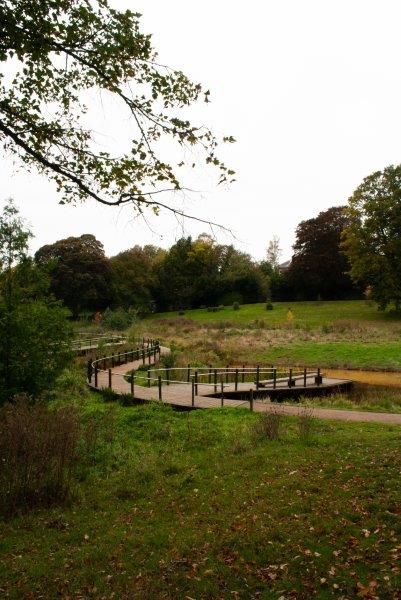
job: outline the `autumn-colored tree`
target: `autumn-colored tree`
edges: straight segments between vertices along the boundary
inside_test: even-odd
[[[393,303],[398,311],[401,306],[401,166],[389,166],[382,171],[378,171],[365,178],[349,200],[350,221],[346,229],[343,246],[351,265],[350,275],[357,282],[371,287],[370,297],[376,301],[381,309],[385,309],[389,304]]]
[[[347,258],[340,247],[342,232],[351,224],[351,219],[343,205],[320,212],[317,217],[303,221],[298,226],[296,230],[296,240],[293,247],[294,252],[290,266],[287,272],[287,278],[296,296],[303,299],[315,299],[319,297],[326,299],[336,299],[346,297],[355,293],[352,282],[348,274],[349,266]]]

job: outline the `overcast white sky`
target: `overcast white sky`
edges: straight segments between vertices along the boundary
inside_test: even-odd
[[[225,159],[237,172],[238,182],[228,189],[216,189],[206,171],[198,181],[202,194],[187,201],[186,211],[223,223],[235,231],[236,241],[216,232],[219,242],[230,242],[257,258],[262,258],[269,239],[278,234],[283,249],[282,260],[290,257],[295,228],[298,223],[331,206],[343,204],[365,176],[388,165],[401,163],[401,3],[397,0],[247,0],[207,0],[187,2],[183,0],[110,0],[113,6],[142,12],[143,31],[151,33],[161,61],[179,69],[212,91],[212,103],[195,109],[194,120],[208,125],[218,134],[232,134],[238,141],[225,152]],[[153,232],[142,221],[133,219],[131,211],[101,207],[92,202],[76,207],[58,205],[55,186],[39,176],[28,175],[4,158],[0,163],[2,185],[0,203],[11,195],[34,230],[32,250],[63,237],[92,233],[103,242],[108,256],[136,244],[152,243],[167,247],[182,235],[183,230],[172,217],[163,215],[150,221]],[[124,115],[108,113],[93,104],[98,123],[112,124],[115,144],[129,127]],[[206,226],[187,221],[184,225],[184,233],[195,236],[204,231]]]

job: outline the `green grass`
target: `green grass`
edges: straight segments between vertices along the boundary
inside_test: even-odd
[[[258,319],[264,319],[268,325],[279,325],[287,322],[287,314],[290,307],[294,316],[293,324],[302,327],[315,327],[331,323],[337,320],[342,319],[386,323],[401,322],[401,315],[396,313],[378,311],[376,305],[367,303],[361,300],[350,301],[281,302],[275,302],[273,311],[267,311],[265,303],[242,305],[240,310],[235,310],[231,307],[226,307],[216,312],[209,312],[205,309],[185,310],[185,316],[203,323],[210,323],[222,321],[230,321],[230,323],[243,325]],[[178,315],[177,311],[152,315],[148,319],[167,318]]]
[[[366,342],[305,342],[299,343],[295,342],[287,346],[270,347],[254,358],[257,360],[279,364],[357,368],[393,368],[397,369],[401,368],[401,343],[395,342],[370,343]]]
[[[374,369],[401,369],[401,317],[399,313],[378,311],[375,305],[360,301],[334,301],[330,302],[310,302],[274,303],[274,311],[266,311],[264,304],[245,305],[236,311],[229,306],[215,313],[203,309],[187,311],[184,317],[178,317],[176,313],[160,313],[142,322],[144,331],[161,337],[165,344],[173,344],[191,360],[193,355],[199,361],[208,350],[211,356],[209,361],[217,365],[246,363],[251,364],[304,365],[309,366]],[[288,321],[287,314],[290,307],[293,319]]]
[[[369,597],[368,586],[380,598],[395,598],[401,585],[399,565],[401,542],[399,476],[401,453],[401,429],[395,426],[318,422],[312,440],[307,443],[299,438],[297,420],[284,418],[280,441],[268,441],[252,432],[259,416],[243,409],[179,413],[158,405],[123,408],[114,404],[104,404],[99,395],[91,395],[85,401],[83,418],[101,420],[105,432],[94,453],[92,468],[79,471],[75,499],[69,506],[37,510],[2,523],[0,533],[0,586],[3,598],[192,598],[260,598],[264,599],[295,598]]]

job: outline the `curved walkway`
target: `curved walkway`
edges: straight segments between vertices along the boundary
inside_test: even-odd
[[[249,395],[246,400],[225,397],[234,391],[234,383],[224,383],[225,370],[220,371],[220,381],[209,383],[212,374],[208,372],[208,382],[195,382],[193,376],[184,381],[176,381],[166,378],[162,380],[161,375],[149,377],[147,387],[137,384],[135,378],[130,376],[130,372],[145,364],[151,365],[156,363],[161,356],[169,354],[170,350],[151,341],[149,341],[140,348],[110,357],[105,357],[88,364],[88,383],[93,389],[100,390],[110,387],[117,395],[130,394],[139,402],[159,401],[183,409],[218,408],[222,406],[235,408],[244,407],[259,412],[279,411],[285,414],[298,416],[305,411],[305,407],[282,404],[278,405],[267,398],[263,400],[256,397],[257,391],[253,383],[240,382],[235,384],[235,390]],[[401,425],[401,414],[317,408],[313,408],[313,416],[317,418],[354,422],[365,422]],[[287,378],[277,379],[277,388],[288,389]],[[337,380],[324,378],[322,386]],[[163,371],[160,369],[153,369],[154,374]],[[167,376],[169,369],[162,369]],[[146,373],[141,376],[146,378]]]

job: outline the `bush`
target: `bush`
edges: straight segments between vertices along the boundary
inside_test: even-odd
[[[112,389],[107,387],[105,388],[101,388],[101,393],[103,398],[105,402],[113,402],[117,400],[118,398],[118,394]]]
[[[178,313],[178,315],[183,316],[181,315],[185,315],[185,311],[183,310],[179,310]]]
[[[138,318],[137,311],[130,309],[126,310],[122,308],[119,308],[114,310],[106,309],[103,315],[102,324],[103,329],[123,331],[136,322]]]
[[[298,419],[298,424],[299,436],[302,442],[308,445],[311,443],[315,429],[315,421],[313,415],[313,411],[309,409],[303,409],[303,411],[299,414]]]
[[[170,351],[170,352],[161,356],[160,361],[160,366],[161,366],[167,369],[170,369],[175,367],[177,362],[177,356],[176,352],[172,351]]]
[[[4,514],[14,513],[18,508],[27,508],[40,504],[48,504],[64,500],[70,495],[72,481],[72,470],[77,458],[77,447],[80,436],[80,427],[76,411],[70,407],[64,407],[52,412],[45,404],[30,404],[26,396],[22,396],[0,408],[0,511]]]
[[[260,436],[267,439],[272,440],[278,440],[280,436],[280,429],[282,418],[282,412],[276,409],[272,409],[274,410],[268,412],[262,413],[259,420],[254,427],[255,433]]]
[[[238,302],[234,302],[233,305],[233,310],[239,310],[240,308],[240,306]]]
[[[132,395],[128,393],[123,393],[125,394],[120,394],[118,397],[118,401],[120,405],[124,407],[131,406],[135,405],[137,403]]]
[[[273,310],[273,306],[272,301],[271,303],[270,301],[266,303],[266,310]]]

